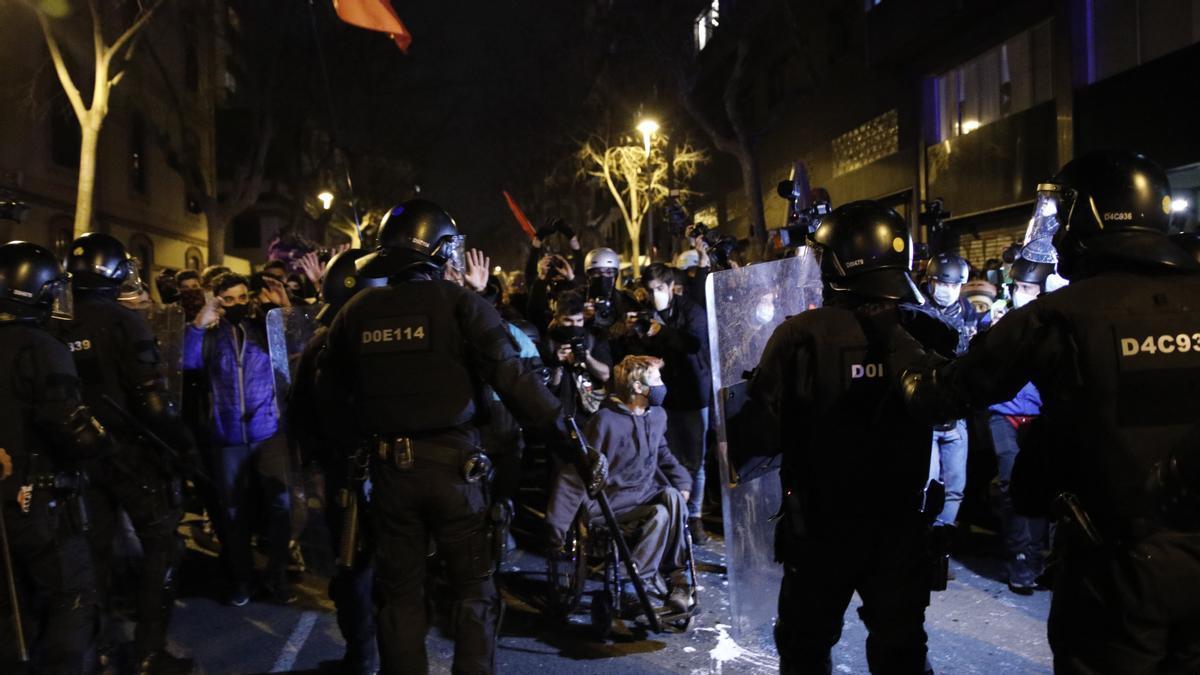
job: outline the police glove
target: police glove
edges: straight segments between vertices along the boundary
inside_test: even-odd
[[[606,456],[593,448],[587,447],[587,465],[584,478],[589,496],[594,499],[605,486],[608,478],[609,464]]]

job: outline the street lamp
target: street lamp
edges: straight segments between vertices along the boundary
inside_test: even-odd
[[[334,199],[334,195],[330,191],[326,190],[321,192],[317,196],[318,200],[320,201],[324,210],[330,210]]]
[[[659,125],[654,119],[646,118],[639,122],[636,128],[642,133],[647,160],[650,156],[651,150],[651,136],[659,130]]]

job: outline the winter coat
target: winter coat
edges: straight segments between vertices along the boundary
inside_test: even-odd
[[[210,399],[209,420],[211,434],[210,445],[227,446],[257,443],[276,435],[280,429],[280,414],[276,399],[273,372],[263,325],[247,319],[236,327],[223,318],[215,327],[205,330],[189,324],[185,331],[183,345],[183,367],[185,371],[199,372],[207,378]],[[235,330],[245,335],[240,340],[235,337]]]
[[[607,457],[609,464],[609,475],[604,491],[614,512],[618,517],[636,507],[649,502],[667,486],[682,491],[690,491],[692,484],[690,474],[677,461],[666,444],[665,433],[668,412],[660,407],[651,407],[642,415],[634,415],[621,403],[611,400],[588,420],[583,433],[590,445]],[[569,528],[581,504],[588,502],[592,519],[601,518],[601,513],[597,504],[589,500],[574,465],[566,465],[560,470],[551,493],[546,519],[552,533],[561,539]]]

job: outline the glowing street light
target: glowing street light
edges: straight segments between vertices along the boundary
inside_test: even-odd
[[[317,196],[318,200],[320,201],[324,210],[330,210],[334,199],[334,195],[330,191],[326,190],[321,192]]]
[[[659,125],[654,119],[646,118],[639,122],[636,128],[643,135],[644,146],[647,158],[650,158],[651,148],[651,138],[659,129]]]
[[[1179,213],[1187,211],[1190,205],[1189,200],[1182,198],[1174,198],[1171,202],[1171,211],[1174,213]]]

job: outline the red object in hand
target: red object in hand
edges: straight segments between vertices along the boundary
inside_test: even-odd
[[[516,202],[514,198],[506,191],[502,191],[508,205],[514,216],[531,240],[537,237],[536,232],[528,218]]]
[[[387,33],[401,51],[407,53],[413,37],[393,9],[389,0],[333,0],[335,11],[341,20],[351,25],[373,31]]]

